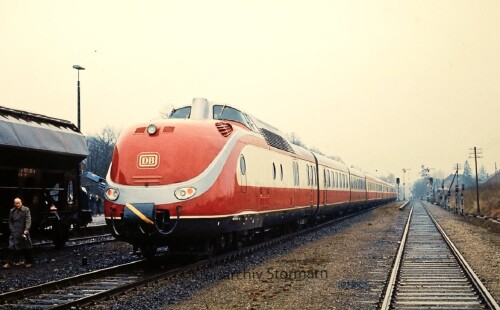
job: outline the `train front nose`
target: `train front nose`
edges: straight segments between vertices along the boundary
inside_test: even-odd
[[[210,164],[224,145],[225,141],[213,123],[186,121],[181,122],[168,120],[162,123],[136,126],[123,133],[117,143],[114,151],[110,173],[111,181],[116,184],[134,186],[157,186],[181,183],[192,179],[201,174]]]
[[[140,125],[132,128],[122,134],[117,142],[108,176],[108,186],[106,190],[106,217],[115,234],[125,240],[134,242],[139,239],[143,240],[145,235],[153,235],[163,237],[176,227],[180,216],[188,216],[195,211],[192,206],[187,207],[186,202],[202,193],[201,187],[205,186],[202,176],[221,151],[227,141],[227,136],[222,135],[215,122],[167,120],[153,126]]]

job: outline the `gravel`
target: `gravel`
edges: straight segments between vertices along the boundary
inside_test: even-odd
[[[462,216],[449,211],[446,211],[436,205],[427,204],[428,208],[467,261],[493,296],[497,302],[500,302],[500,223],[495,223],[486,219],[467,216]]]
[[[262,251],[236,261],[152,285],[139,291],[133,291],[92,309],[159,309],[163,308],[182,309],[281,309],[285,308],[298,309],[330,309],[375,308],[391,265],[409,210],[400,211],[395,203],[369,212],[357,217],[314,233],[303,236],[274,248]]]
[[[235,261],[186,274],[138,289],[89,308],[94,309],[316,309],[376,309],[381,296],[409,213],[409,209],[399,210],[400,202],[381,207],[335,225]],[[135,256],[131,254],[131,246],[120,242],[89,246],[75,251],[70,249],[37,254],[34,267],[30,270],[19,267],[0,272],[0,289],[4,291],[133,260]],[[427,204],[429,209],[449,235],[496,299],[500,300],[500,234],[494,225],[481,221],[475,221],[444,210],[439,207]],[[84,254],[88,257],[89,265],[82,268],[81,259]]]
[[[137,260],[137,256],[132,255],[132,246],[122,242],[113,241],[99,244],[90,244],[81,246],[67,247],[60,250],[53,249],[33,250],[34,258],[34,262],[32,268],[26,268],[22,265],[17,266],[13,266],[9,269],[0,268],[0,293],[57,280],[95,270]],[[8,257],[2,257],[3,261],[12,259],[12,253],[4,254]],[[82,258],[87,257],[87,265],[82,266]]]

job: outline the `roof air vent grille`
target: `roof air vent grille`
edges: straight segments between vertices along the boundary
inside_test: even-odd
[[[268,145],[288,152],[295,153],[292,147],[288,142],[288,141],[281,136],[264,128],[260,128],[259,130],[265,139]]]
[[[233,129],[230,123],[218,122],[215,124],[218,130],[221,134],[222,136],[227,137],[232,134]]]

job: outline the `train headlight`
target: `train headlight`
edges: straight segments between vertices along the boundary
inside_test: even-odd
[[[119,196],[120,193],[118,189],[113,188],[109,188],[105,191],[105,195],[108,200],[113,201],[117,200]]]
[[[157,132],[157,128],[156,125],[152,124],[151,124],[147,127],[147,131],[149,135],[153,135]]]
[[[196,189],[192,187],[182,187],[184,188],[179,188],[175,190],[174,194],[177,199],[181,200],[185,200],[190,198],[194,196],[196,192]]]

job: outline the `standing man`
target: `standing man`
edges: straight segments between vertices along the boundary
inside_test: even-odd
[[[31,226],[31,216],[29,208],[23,205],[21,198],[14,198],[14,208],[10,209],[9,224],[10,235],[9,240],[9,249],[21,253],[24,257],[24,263],[26,268],[31,268],[33,260],[31,252],[32,246],[31,239],[29,233]],[[10,268],[9,262],[6,262],[3,266],[3,268]]]
[[[90,193],[89,195],[89,199],[88,208],[92,211],[92,215],[95,216],[96,214],[95,206],[95,202],[94,195]]]
[[[99,195],[96,194],[95,197],[95,207],[97,215],[99,215],[99,216],[103,213],[102,206],[102,200],[99,196]]]

